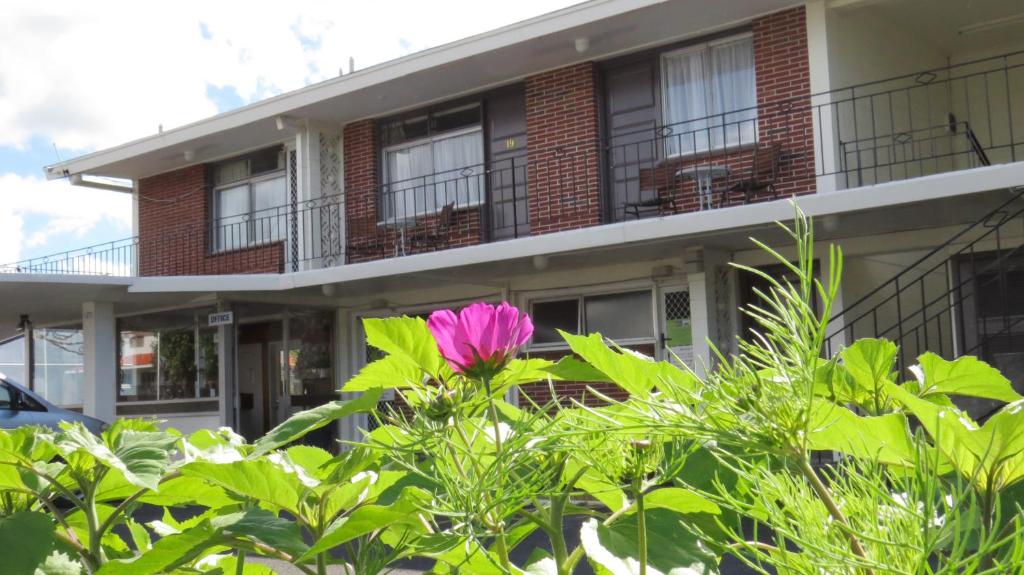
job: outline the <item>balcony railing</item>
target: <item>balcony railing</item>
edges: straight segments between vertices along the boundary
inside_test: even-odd
[[[520,237],[534,233],[756,202],[787,196],[868,185],[1024,159],[1024,51],[803,97],[769,101],[756,107],[645,130],[612,133],[604,140],[548,149],[532,149],[526,154],[361,189],[348,188],[345,197],[329,196],[194,225],[0,266],[0,272],[111,275],[190,275],[293,271],[409,255]]]

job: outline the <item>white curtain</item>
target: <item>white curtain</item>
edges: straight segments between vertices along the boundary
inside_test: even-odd
[[[754,143],[756,131],[756,90],[752,39],[747,38],[741,40],[713,46],[710,52],[711,80],[710,88],[711,114],[722,114],[714,118],[713,125],[717,127],[713,132],[712,143],[717,146],[734,146]]]
[[[383,213],[385,222],[409,218],[415,215],[417,204],[422,204],[428,184],[429,175],[433,172],[433,161],[430,142],[386,153],[386,184],[383,196]]]
[[[385,222],[395,222],[438,211],[448,204],[463,207],[481,202],[481,190],[483,154],[482,132],[474,131],[386,152],[386,184],[383,196],[383,213]]]
[[[248,232],[247,215],[249,211],[249,189],[248,184],[220,190],[217,194],[216,214],[218,218],[216,228],[217,239],[216,246],[218,250],[231,250],[247,245],[249,236]]]
[[[252,183],[253,203],[253,218],[252,222],[254,241],[258,243],[277,241],[283,239],[283,233],[286,228],[285,222],[287,215],[287,199],[285,177],[269,179]]]
[[[754,143],[756,136],[756,93],[752,38],[745,38],[735,41],[663,56],[664,120],[666,128],[665,149],[667,155],[685,154],[731,145]]]
[[[666,154],[671,156],[688,153],[707,148],[707,125],[706,118],[709,114],[705,78],[704,51],[688,51],[681,53],[669,55],[664,58],[663,71],[665,90],[665,100],[664,104],[666,133],[665,138]]]
[[[435,141],[433,148],[435,174],[434,205],[428,207],[428,211],[439,210],[450,203],[459,208],[480,203],[480,183],[483,176],[483,151],[482,132],[476,131]]]

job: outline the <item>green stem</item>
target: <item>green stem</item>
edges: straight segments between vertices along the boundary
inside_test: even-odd
[[[98,565],[106,564],[106,559],[102,547],[102,535],[99,529],[100,525],[95,499],[95,491],[94,486],[88,486],[88,488],[83,490],[84,507],[83,511],[85,515],[89,534],[88,551]]]
[[[866,563],[870,563],[868,556],[859,539],[853,531],[849,522],[833,499],[828,489],[811,466],[806,457],[802,456],[797,458],[799,462],[799,468],[802,474],[809,483],[816,494],[826,507],[833,519],[840,527],[846,535],[853,553]],[[875,575],[873,569],[864,566],[865,575]]]
[[[637,527],[638,549],[639,575],[646,575],[647,571],[647,551],[646,522],[643,490],[639,480],[634,480],[633,485],[634,496],[636,501],[637,511]]]
[[[485,377],[483,381],[487,395],[488,409],[494,432],[495,452],[495,461],[497,468],[498,477],[504,477],[502,445],[500,423],[494,399],[491,392],[490,379]],[[493,527],[496,532],[496,548],[501,566],[506,573],[512,572],[503,519],[499,516]]]
[[[247,553],[245,549],[240,549],[237,553],[236,567],[235,571],[235,575],[244,575],[244,569]]]
[[[568,550],[564,535],[563,528],[564,507],[566,503],[566,495],[564,494],[552,500],[550,507],[549,516],[549,522],[552,528],[549,536],[551,541],[553,557],[555,561],[558,575],[570,575],[571,571],[567,570]]]

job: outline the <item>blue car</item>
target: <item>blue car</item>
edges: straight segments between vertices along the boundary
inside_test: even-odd
[[[98,419],[55,406],[33,392],[16,383],[0,372],[0,429],[11,429],[26,425],[39,425],[58,430],[60,421],[81,422],[88,430],[97,435],[108,426]]]

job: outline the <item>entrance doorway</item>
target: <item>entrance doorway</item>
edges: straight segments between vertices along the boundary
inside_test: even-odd
[[[237,420],[239,433],[251,441],[260,437],[296,413],[338,399],[333,377],[333,315],[329,312],[290,313],[284,317],[239,324],[238,329],[237,364],[238,407]],[[301,443],[332,449],[335,442],[334,425],[310,433]]]

